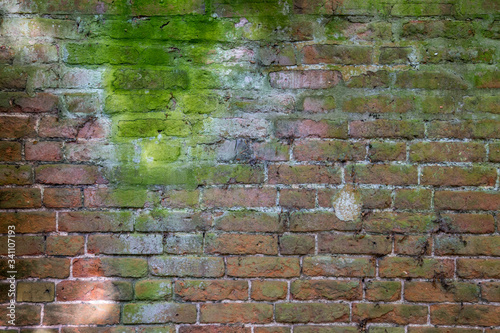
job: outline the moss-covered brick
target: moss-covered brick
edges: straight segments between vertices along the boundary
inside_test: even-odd
[[[131,90],[144,89],[149,89],[156,90],[176,88],[181,89],[186,89],[189,84],[188,76],[186,71],[174,69],[170,70],[158,70],[136,69],[123,69],[121,70],[117,70],[114,74],[113,87],[117,89]]]
[[[135,298],[139,300],[147,300],[151,301],[160,300],[166,301],[171,300],[172,296],[172,292],[173,288],[171,280],[161,279],[147,279],[145,280],[138,280],[135,284],[134,288],[135,292]]]
[[[124,305],[122,316],[124,324],[153,324],[169,322],[178,323],[192,323],[196,322],[197,313],[195,304],[183,304],[171,303],[157,302],[155,303],[129,303]]]
[[[178,120],[170,120],[166,119],[162,120],[158,119],[139,119],[135,120],[123,120],[118,122],[118,126],[119,136],[140,138],[147,137],[154,137],[159,135],[157,134],[163,134],[169,136],[178,136],[185,137],[191,133],[191,126],[188,121]]]

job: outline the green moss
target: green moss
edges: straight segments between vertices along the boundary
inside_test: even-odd
[[[171,280],[141,280],[136,282],[135,287],[135,291],[136,299],[143,300],[170,300],[172,297],[172,284]]]
[[[179,136],[183,137],[188,136],[191,132],[190,124],[188,122],[180,120],[171,120],[149,119],[138,119],[134,120],[124,120],[118,122],[118,135],[124,137],[142,138],[145,137],[155,137],[159,134],[163,134],[169,136]]]

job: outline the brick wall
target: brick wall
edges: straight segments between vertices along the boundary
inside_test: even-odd
[[[0,326],[9,332],[78,333],[234,333],[301,333],[388,332],[393,333],[500,332],[500,189],[500,67],[500,6],[498,0],[90,0],[1,0],[0,43],[0,271]],[[9,325],[8,238],[9,226],[16,226],[16,326]]]

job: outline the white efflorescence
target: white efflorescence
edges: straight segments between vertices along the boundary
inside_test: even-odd
[[[333,199],[333,206],[335,210],[335,213],[338,218],[343,221],[351,221],[356,219],[360,216],[361,212],[362,206],[360,195],[356,189],[349,185],[345,185],[343,189],[336,194]]]

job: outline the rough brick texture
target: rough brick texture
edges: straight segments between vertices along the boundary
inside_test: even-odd
[[[383,333],[500,332],[500,5],[496,0],[0,0],[0,276],[8,278],[8,226],[16,226],[16,327],[8,323],[9,282],[0,283],[0,329],[11,333],[241,333]]]

